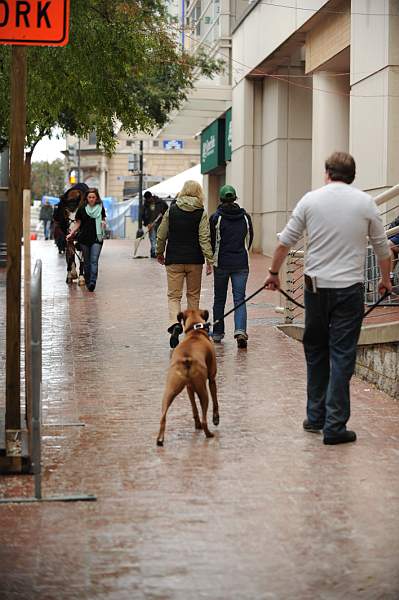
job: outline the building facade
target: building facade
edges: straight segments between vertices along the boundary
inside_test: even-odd
[[[217,118],[226,129],[226,120],[231,119],[231,156],[221,156],[221,148],[216,148],[219,164],[210,169],[204,161],[209,123],[202,133],[202,167],[211,210],[217,205],[217,187],[226,181],[236,187],[241,204],[253,215],[255,231],[254,249],[269,255],[275,246],[277,232],[282,229],[300,197],[308,190],[323,185],[324,159],[335,150],[351,151],[357,162],[356,186],[375,194],[399,182],[399,0],[311,0],[266,2],[253,0],[232,33],[232,90],[231,117],[224,109]]]
[[[76,169],[78,160],[76,154],[80,156],[80,179],[91,187],[97,187],[102,197],[111,196],[119,200],[131,197],[138,193],[138,176],[132,168],[138,166],[139,140],[143,139],[144,185],[145,189],[199,163],[198,143],[193,139],[171,139],[163,134],[155,138],[139,135],[134,138],[127,135],[122,130],[118,133],[116,149],[112,156],[108,156],[98,148],[95,133],[84,139],[80,139],[80,150],[76,151],[74,157],[71,152],[66,151],[66,159],[69,172]],[[69,136],[67,140],[67,149],[72,145],[77,148],[78,140]]]
[[[249,2],[242,0],[182,0],[178,7],[178,20],[180,24],[180,43],[185,50],[194,54],[198,52],[204,52],[211,58],[221,59],[224,63],[224,68],[222,72],[216,75],[212,79],[199,77],[193,89],[189,93],[187,99],[178,110],[171,114],[168,123],[162,130],[163,135],[189,140],[196,140],[199,159],[200,149],[200,135],[202,130],[228,108],[231,104],[232,96],[232,30],[247,7]]]

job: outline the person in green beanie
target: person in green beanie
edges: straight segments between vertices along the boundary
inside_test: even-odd
[[[235,189],[230,185],[224,185],[219,192],[220,203],[218,209],[210,218],[211,240],[214,256],[214,295],[213,318],[216,323],[213,330],[213,342],[221,342],[225,334],[224,321],[220,318],[224,315],[229,281],[231,281],[234,304],[238,304],[244,300],[246,292],[246,286],[249,273],[249,267],[248,252],[253,242],[253,228],[250,215],[236,203],[237,195]],[[235,327],[234,336],[239,348],[246,348],[248,339],[247,330],[247,316],[246,305],[242,305],[234,314]]]

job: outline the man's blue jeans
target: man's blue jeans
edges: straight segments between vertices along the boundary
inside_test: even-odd
[[[364,312],[364,286],[359,283],[346,288],[332,289],[320,289],[315,293],[305,290],[305,329],[303,341],[307,365],[307,416],[310,423],[324,429],[324,435],[331,436],[344,432],[350,416],[350,381],[354,371],[356,358],[356,349]]]
[[[89,246],[80,244],[82,251],[84,260],[84,264],[85,280],[87,285],[96,284],[98,273],[98,264],[99,258],[102,248],[102,244],[97,242]]]
[[[43,224],[44,234],[45,240],[48,240],[50,236],[50,232],[51,222],[50,220],[43,220]]]
[[[156,252],[157,232],[157,227],[155,226],[150,229],[149,233],[149,237],[151,246],[151,257],[154,258],[156,257]]]
[[[213,320],[215,321],[224,315],[229,281],[231,278],[234,306],[245,300],[246,287],[249,271],[245,270],[234,271],[217,267],[214,270],[214,295]],[[242,305],[234,314],[235,330],[235,336],[242,334],[246,335],[247,323],[247,314],[246,305]],[[222,320],[214,326],[213,331],[214,336],[221,340],[224,336],[225,329],[224,326],[224,321]]]

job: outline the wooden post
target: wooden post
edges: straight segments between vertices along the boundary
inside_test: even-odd
[[[13,454],[19,450],[13,446],[17,438],[15,431],[21,428],[20,386],[21,378],[20,367],[21,359],[20,355],[21,347],[21,249],[24,158],[24,148],[26,128],[26,97],[27,67],[26,48],[22,46],[12,46],[11,84],[10,141],[10,172],[7,231],[7,248],[8,252],[7,269],[6,357],[6,415],[5,419],[6,431],[7,454]]]

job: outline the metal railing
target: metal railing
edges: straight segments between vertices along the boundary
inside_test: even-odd
[[[42,366],[42,260],[37,260],[30,281],[30,305],[31,327],[30,345],[31,367],[32,411],[28,424],[30,434],[30,451],[32,470],[34,477],[34,496],[1,498],[0,504],[43,502],[52,501],[70,502],[79,501],[93,501],[97,499],[94,495],[79,494],[42,497],[42,493],[41,434]]]
[[[303,278],[303,268],[305,253],[305,242],[303,238],[298,243],[296,247],[289,252],[286,264],[286,287],[288,294],[303,304],[304,299]],[[377,258],[376,258],[372,248],[368,246],[365,267],[365,304],[373,304],[379,299],[378,286],[378,282],[380,275]],[[304,311],[285,299],[283,307],[276,309],[280,312],[284,312],[286,324],[290,324],[294,322],[302,322],[304,318]],[[377,205],[381,206],[394,199],[399,196],[399,184],[377,195],[374,199]],[[399,213],[399,202],[393,206],[390,206],[380,214],[387,223],[392,222]],[[394,280],[394,285],[399,285],[399,259],[395,258],[392,263],[392,268]],[[392,306],[392,307],[399,306],[399,299],[396,297],[390,297],[380,305],[381,307]],[[387,236],[390,237],[399,233],[399,226],[391,228],[387,224],[386,229]],[[377,317],[380,313],[377,309],[371,318]]]

